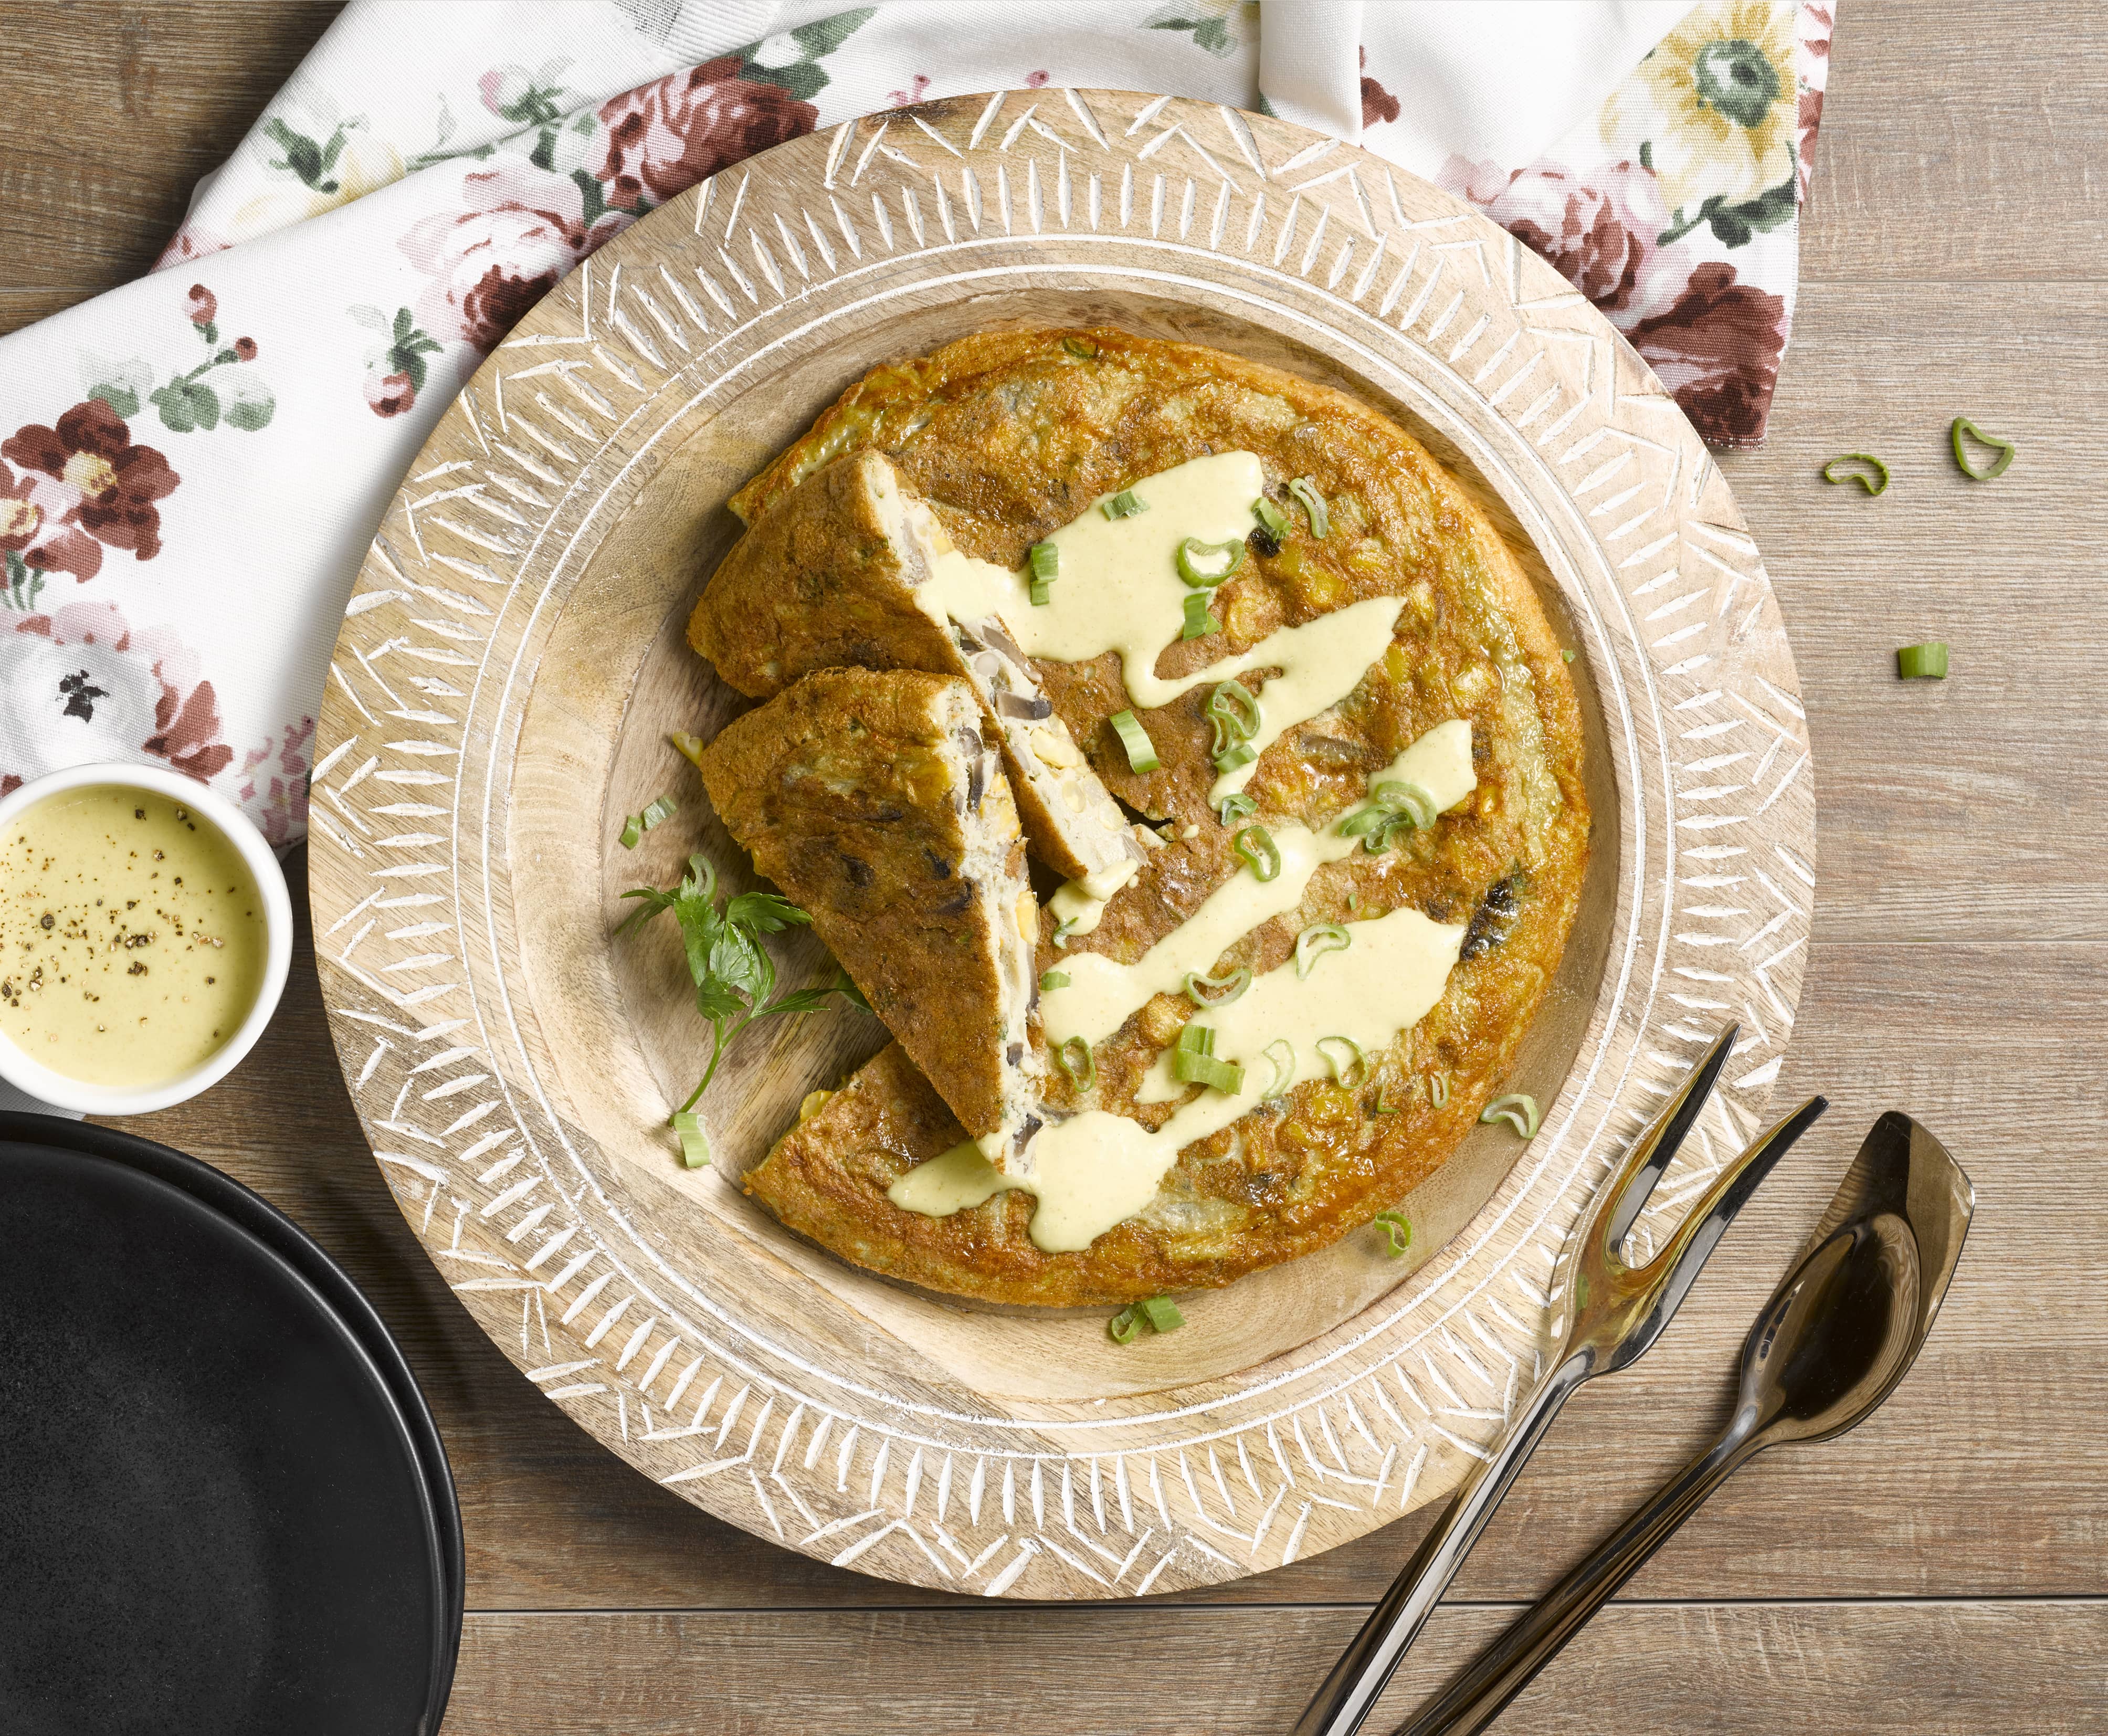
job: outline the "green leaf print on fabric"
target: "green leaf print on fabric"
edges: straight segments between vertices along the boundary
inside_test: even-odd
[[[306,185],[318,192],[332,193],[340,190],[339,183],[330,176],[346,142],[347,129],[340,124],[327,142],[319,143],[312,138],[296,133],[282,119],[274,116],[265,121],[263,130],[279,147],[284,156],[270,166],[290,171]]]
[[[850,35],[876,15],[876,7],[854,8],[730,51],[739,60],[738,78],[779,87],[792,100],[808,103],[831,82],[820,60],[839,49]]]
[[[1245,27],[1248,14],[1256,14],[1257,7],[1247,0],[1173,0],[1173,3],[1160,6],[1142,21],[1140,29],[1189,34],[1195,45],[1218,58],[1230,58],[1250,34]]]

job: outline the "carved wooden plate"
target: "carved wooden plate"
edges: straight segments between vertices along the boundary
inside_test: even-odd
[[[1722,1020],[1744,1025],[1727,1082],[1654,1210],[1674,1212],[1755,1125],[1793,1019],[1814,884],[1813,780],[1795,674],[1770,585],[1728,489],[1681,413],[1606,322],[1546,265],[1483,218],[1371,155],[1293,126],[1191,101],[1043,88],[897,110],[777,147],[673,202],[604,249],[529,313],[447,413],[391,507],[348,608],[322,717],[311,834],[316,937],[337,1047],[376,1154],[412,1225],[487,1332],[555,1403],[637,1469],[744,1527],[839,1565],[926,1585],[1035,1598],[1118,1597],[1227,1580],[1331,1548],[1446,1491],[1538,1375],[1563,1234],[1604,1168]],[[1395,1261],[1372,1229],[1325,1253],[1185,1301],[1186,1329],[1117,1349],[1103,1315],[981,1308],[879,1280],[801,1243],[743,1197],[736,1183],[817,1084],[831,1084],[883,1040],[876,1022],[845,1009],[748,1032],[705,1103],[718,1166],[682,1170],[661,1124],[696,1074],[704,1040],[672,931],[611,945],[619,894],[701,849],[740,864],[666,730],[712,731],[735,703],[681,638],[696,587],[736,532],[725,498],[868,366],[1007,322],[1103,322],[1215,345],[1344,387],[1419,433],[1494,512],[1579,656],[1597,837],[1580,925],[1514,1083],[1550,1107],[1534,1142],[1484,1127],[1408,1202],[1416,1246]],[[682,809],[632,853],[615,845],[622,817],[664,790]],[[781,954],[786,981],[821,967],[809,938]]]

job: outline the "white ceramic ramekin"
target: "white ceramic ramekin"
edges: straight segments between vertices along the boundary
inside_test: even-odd
[[[46,1104],[83,1113],[120,1117],[160,1110],[194,1097],[219,1080],[247,1054],[268,1023],[281,997],[289,969],[294,918],[286,880],[268,842],[237,808],[201,783],[174,770],[133,763],[110,762],[67,768],[25,783],[0,800],[0,836],[4,836],[24,810],[47,798],[78,787],[113,787],[148,791],[176,800],[214,826],[236,849],[255,882],[265,910],[266,962],[256,1000],[239,1029],[203,1062],[187,1073],[146,1089],[123,1089],[88,1083],[52,1071],[0,1033],[0,1077]]]

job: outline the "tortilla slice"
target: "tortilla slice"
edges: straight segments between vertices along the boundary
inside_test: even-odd
[[[996,617],[942,625],[918,606],[916,593],[951,542],[923,501],[905,488],[884,455],[862,451],[823,467],[784,495],[725,557],[692,611],[688,641],[732,686],[750,697],[768,698],[811,671],[829,668],[912,669],[961,678],[971,684],[1002,748],[1022,823],[1035,855],[1065,879],[1083,879],[1139,859],[1142,846],[1042,688],[1036,670]]]
[[[810,913],[813,927],[991,1161],[1020,1175],[1038,1119],[1044,1065],[1027,1031],[1038,986],[1034,960],[1039,913],[1028,882],[1017,814],[997,754],[984,742],[980,703],[965,682],[917,672],[837,670],[810,675],[727,726],[700,755],[700,769],[715,811],[762,872]]]

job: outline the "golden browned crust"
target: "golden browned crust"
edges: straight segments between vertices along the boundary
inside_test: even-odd
[[[886,458],[866,449],[828,462],[782,496],[721,561],[690,615],[688,641],[736,689],[763,698],[813,670],[842,667],[900,668],[970,678],[968,640],[944,630],[917,604],[915,589],[928,579],[927,516],[919,503],[910,506]],[[1132,852],[1099,821],[1101,809],[1121,823],[1094,774],[1079,766],[1070,777],[1083,791],[1079,811],[1056,806],[1055,780],[1034,763],[1019,732],[989,708],[990,695],[980,694],[989,739],[1001,747],[1020,817],[1036,857],[1063,878],[1081,878]],[[1029,681],[1021,652],[1015,667]]]
[[[768,698],[808,673],[831,667],[904,668],[949,674],[953,653],[941,629],[913,602],[912,589],[923,575],[908,568],[912,552],[901,547],[881,510],[882,491],[894,484],[883,458],[868,452],[852,455],[813,476],[810,486],[791,492],[726,554],[691,614],[688,642],[730,684],[750,697]]]
[[[752,854],[758,868],[810,913],[814,928],[963,1122],[978,1135],[1000,1129],[1020,1054],[1007,1057],[1002,924],[1016,928],[1034,910],[1025,874],[1023,846],[1005,783],[976,731],[980,708],[965,683],[911,671],[831,670],[809,677],[724,728],[698,761],[711,802],[732,836]]]
[[[1240,941],[1218,964],[1272,967],[1308,923],[1370,918],[1408,904],[1472,931],[1440,1004],[1381,1057],[1361,1089],[1315,1084],[1183,1152],[1153,1206],[1075,1254],[1042,1254],[1025,1234],[1033,1202],[1012,1193],[946,1220],[921,1218],[892,1207],[883,1189],[903,1169],[944,1148],[894,1062],[790,1134],[747,1181],[787,1223],[849,1258],[926,1286],[1016,1302],[1107,1301],[1218,1283],[1330,1244],[1439,1167],[1498,1089],[1556,972],[1579,902],[1589,834],[1579,704],[1556,638],[1520,566],[1482,511],[1425,449],[1385,418],[1342,394],[1232,356],[1099,330],[982,334],[863,381],[734,502],[748,517],[766,514],[816,460],[867,445],[885,451],[966,552],[1005,565],[1096,497],[1210,452],[1248,449],[1261,458],[1270,492],[1308,476],[1331,504],[1331,534],[1315,539],[1299,507],[1280,496],[1294,527],[1277,552],[1262,543],[1216,597],[1223,632],[1168,649],[1158,670],[1176,675],[1363,597],[1403,597],[1392,649],[1337,710],[1288,733],[1260,760],[1250,787],[1266,821],[1325,827],[1362,800],[1368,775],[1437,723],[1469,719],[1479,789],[1464,805],[1379,857],[1360,854],[1318,871],[1301,906]],[[1130,703],[1110,655],[1088,664],[1038,665],[1046,690],[1110,787],[1138,809],[1199,829],[1153,855],[1079,946],[1130,961],[1186,918],[1236,865],[1205,799],[1214,774],[1204,688],[1146,717],[1162,769],[1137,778],[1105,720]],[[1173,1106],[1133,1103],[1142,1068],[1191,1011],[1180,997],[1160,997],[1097,1051],[1097,1082],[1087,1098],[1053,1091],[1056,1107],[1099,1107],[1157,1125]],[[1433,1109],[1428,1080],[1439,1073],[1449,1086],[1446,1108]],[[1043,945],[1043,969],[1063,956]]]

